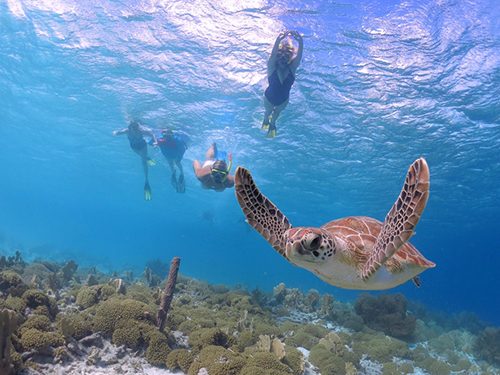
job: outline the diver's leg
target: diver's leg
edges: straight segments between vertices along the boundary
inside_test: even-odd
[[[206,154],[206,160],[214,160],[215,158],[215,143],[211,145],[211,146],[208,150]]]
[[[288,98],[285,102],[277,106],[276,107],[272,115],[271,121],[270,123],[271,127],[275,128],[276,125],[275,125],[281,111],[286,107],[289,102],[289,100]]]
[[[180,170],[180,174],[183,175],[183,169],[182,164],[180,159],[176,159],[175,162],[177,166]]]
[[[174,159],[169,159],[171,158],[167,159],[169,165],[172,172],[171,179],[171,183],[174,188],[174,189],[178,190],[178,183],[176,175],[176,172],[174,164]]]
[[[264,100],[265,112],[262,126],[263,128],[264,129],[268,127],[269,125],[269,121],[270,117],[272,114],[275,107],[264,95]]]
[[[148,166],[147,159],[148,161],[147,151],[147,147],[143,147],[142,149],[136,150],[138,149],[133,149],[135,153],[139,155],[141,158],[143,169],[145,177],[145,181],[148,182]]]
[[[152,194],[148,179],[148,164],[147,147],[143,147],[143,148],[138,150],[134,148],[134,150],[141,158],[144,173],[145,177],[145,183],[143,191],[144,197],[144,199],[148,201],[152,199]]]
[[[173,175],[175,172],[174,160],[172,159],[167,159],[168,162],[171,170]]]
[[[182,194],[185,193],[185,181],[184,177],[182,164],[180,159],[176,159],[176,164],[180,170],[180,174],[177,187],[177,192]]]

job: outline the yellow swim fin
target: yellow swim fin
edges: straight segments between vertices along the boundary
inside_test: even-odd
[[[148,201],[152,199],[152,194],[150,186],[148,182],[146,182],[144,186],[144,198],[147,202]]]
[[[266,134],[266,138],[274,138],[276,135],[276,126],[274,125],[272,125],[268,131],[267,136]]]
[[[268,130],[269,128],[272,117],[272,114],[268,117],[267,122],[267,124],[265,120],[263,123],[261,129],[264,130]]]
[[[156,166],[156,162],[151,158],[149,158],[148,157],[147,162],[150,166]]]

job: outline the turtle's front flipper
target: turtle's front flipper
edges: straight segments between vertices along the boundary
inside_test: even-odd
[[[276,206],[259,191],[249,171],[243,167],[238,167],[235,172],[235,189],[237,199],[247,219],[247,222],[260,234],[265,238],[278,253],[285,257],[285,248],[284,233],[293,227],[288,220]]]
[[[413,163],[410,167],[403,187],[399,197],[386,217],[383,226],[374,246],[374,248],[362,272],[362,278],[366,280],[378,271],[387,260],[391,258],[402,245],[411,237],[425,207],[429,196],[430,177],[428,165],[424,159],[420,158]]]

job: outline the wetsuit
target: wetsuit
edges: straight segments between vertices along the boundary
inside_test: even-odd
[[[130,143],[130,147],[135,150],[140,150],[147,146],[147,144],[145,140],[141,137],[137,138],[132,138],[128,133],[127,135]]]
[[[282,84],[278,74],[278,69],[276,68],[272,74],[268,78],[269,85],[265,92],[265,96],[268,100],[271,103],[275,106],[279,106],[289,99],[289,94],[292,86],[294,82],[295,78],[289,66],[288,67],[289,72]]]
[[[181,139],[176,136],[171,137],[173,138],[167,139],[157,139],[160,149],[165,158],[169,159],[173,159],[179,161],[181,160],[187,148],[185,144]]]

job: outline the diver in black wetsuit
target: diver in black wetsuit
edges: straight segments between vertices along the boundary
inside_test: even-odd
[[[268,63],[268,79],[269,85],[265,92],[264,100],[265,108],[264,120],[262,125],[262,129],[268,129],[267,138],[274,138],[276,134],[276,121],[280,113],[287,105],[289,101],[289,93],[295,79],[295,74],[301,60],[303,49],[303,40],[301,35],[296,31],[288,31],[288,30],[279,34],[276,40],[270,57]],[[298,41],[299,45],[296,56],[294,57],[294,50],[292,42],[288,36],[292,37]]]
[[[152,200],[152,194],[148,179],[148,164],[152,166],[157,165],[152,158],[148,157],[147,147],[147,143],[143,137],[144,136],[150,136],[156,145],[156,140],[154,134],[149,130],[143,126],[138,121],[132,120],[128,127],[122,130],[113,132],[114,135],[119,135],[126,134],[129,140],[130,146],[136,154],[138,154],[141,158],[145,177],[144,194],[145,200]]]

